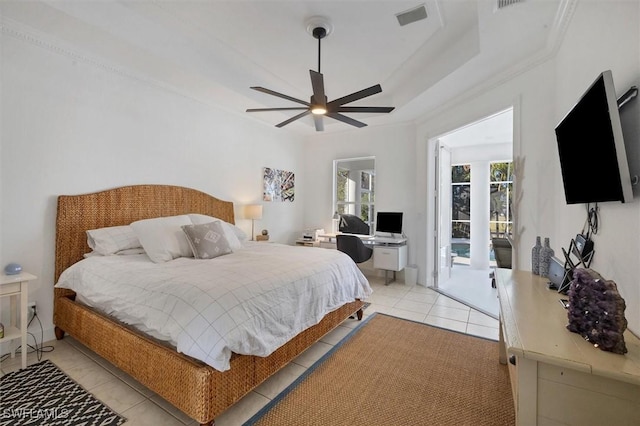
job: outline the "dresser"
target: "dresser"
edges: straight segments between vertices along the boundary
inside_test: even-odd
[[[547,280],[527,271],[500,269],[495,271],[500,305],[500,362],[509,366],[509,370],[518,426],[530,425],[623,426],[640,426],[640,340],[627,330],[624,335],[628,353],[621,355],[600,350],[577,334],[567,330],[567,312],[559,301],[565,296],[547,288]],[[626,309],[640,309],[636,306]]]

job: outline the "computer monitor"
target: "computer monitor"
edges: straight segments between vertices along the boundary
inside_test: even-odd
[[[403,212],[378,212],[376,220],[376,233],[383,232],[381,233],[402,234],[402,228]]]

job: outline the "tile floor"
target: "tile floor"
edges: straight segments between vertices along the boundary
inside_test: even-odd
[[[471,268],[467,265],[460,265],[456,264],[451,270],[450,278],[444,280],[440,279],[438,291],[452,298],[468,305],[479,311],[489,315],[497,319],[499,315],[499,302],[497,296],[497,288],[492,288],[490,274],[492,269],[480,270]]]
[[[71,377],[95,396],[127,419],[126,426],[172,426],[193,425],[197,424],[129,376],[116,368],[72,338],[67,336],[63,341],[47,342],[56,349],[43,355],[43,359],[50,359]],[[372,277],[370,281],[375,293],[367,301],[372,303],[365,311],[365,316],[380,312],[491,339],[498,340],[498,321],[430,289],[419,286],[408,286],[400,282],[384,286],[384,279]],[[292,382],[355,327],[360,323],[356,320],[348,319],[267,381],[261,385],[216,419],[216,426],[240,426]],[[5,361],[0,365],[1,375],[18,369],[20,365],[19,357]],[[29,365],[36,362],[35,354],[29,354]]]

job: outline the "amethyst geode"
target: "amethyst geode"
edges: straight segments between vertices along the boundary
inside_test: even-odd
[[[624,315],[626,305],[624,299],[620,296],[615,282],[603,279],[598,273],[590,269],[575,269],[568,293],[569,299],[568,317],[569,323],[566,327],[571,331],[577,333],[600,349],[620,354],[627,352],[623,334],[627,326],[627,321]]]

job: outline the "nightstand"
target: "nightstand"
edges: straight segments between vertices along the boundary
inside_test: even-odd
[[[37,277],[23,271],[22,273],[14,275],[7,275],[3,274],[0,280],[0,297],[10,297],[10,323],[4,326],[4,337],[0,339],[0,343],[16,339],[21,337],[21,347],[22,369],[26,368],[27,364],[27,322],[28,316],[27,312],[28,292],[28,282],[36,279]],[[15,349],[12,344],[11,357],[15,357]],[[20,312],[19,316],[20,322],[18,325],[18,304]]]

